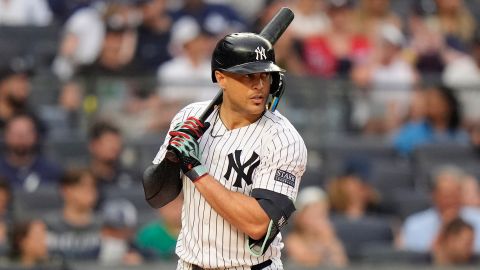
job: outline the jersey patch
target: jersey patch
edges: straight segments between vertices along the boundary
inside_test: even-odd
[[[292,187],[295,187],[295,183],[296,177],[292,174],[286,171],[285,171],[278,169],[277,168],[274,179],[275,180],[288,185]]]

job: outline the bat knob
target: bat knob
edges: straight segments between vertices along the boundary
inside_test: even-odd
[[[170,150],[166,152],[166,156],[165,157],[170,161],[175,163],[179,163],[180,161],[176,154],[172,151]]]

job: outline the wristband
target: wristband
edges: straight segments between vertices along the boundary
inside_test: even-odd
[[[200,165],[195,167],[186,173],[185,174],[188,178],[194,182],[206,174],[208,174],[208,171],[206,167],[202,165]]]

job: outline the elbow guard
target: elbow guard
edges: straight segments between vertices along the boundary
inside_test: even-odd
[[[288,219],[295,210],[295,207],[292,201],[287,196],[270,190],[262,189],[254,189],[252,192],[252,196],[256,199],[262,208],[270,218],[270,222],[266,234],[262,239],[256,240],[249,238],[247,242],[248,248],[253,255],[258,256],[262,256],[280,231],[283,226],[287,223]]]
[[[146,169],[143,176],[143,185],[145,197],[149,205],[154,208],[160,208],[176,198],[182,189],[182,182],[180,178],[180,164],[165,159],[159,164],[153,164]]]

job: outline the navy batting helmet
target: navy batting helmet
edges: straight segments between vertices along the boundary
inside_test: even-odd
[[[249,74],[263,72],[284,72],[284,70],[275,64],[275,56],[273,46],[268,40],[257,34],[251,33],[235,33],[226,36],[218,42],[213,53],[211,66],[212,72],[212,81],[217,82],[214,74],[215,70],[219,70],[224,71],[241,74]]]
[[[285,70],[276,65],[274,49],[271,43],[263,37],[254,33],[234,33],[226,36],[218,42],[213,53],[211,65],[211,76],[213,82],[217,82],[215,75],[215,71],[217,70],[240,74],[248,74],[266,72],[272,73],[272,79],[270,87],[270,93],[272,98],[266,107],[273,112],[276,108],[280,99],[283,94],[285,86],[283,80],[283,73]]]

